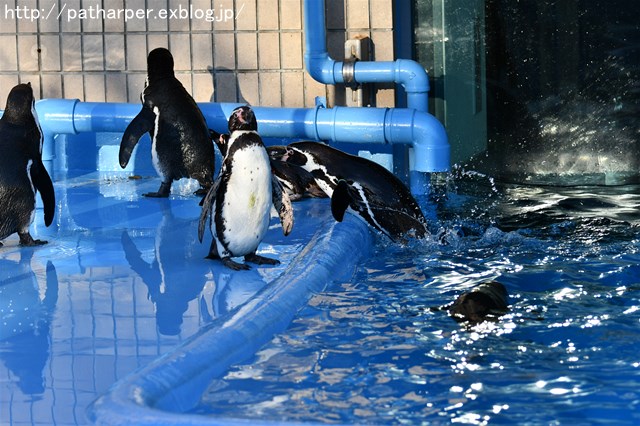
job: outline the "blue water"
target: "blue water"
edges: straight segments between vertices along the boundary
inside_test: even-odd
[[[224,377],[214,380],[193,413],[261,420],[354,424],[639,424],[640,416],[640,188],[631,186],[615,188],[571,188],[501,187],[475,184],[453,186],[447,195],[423,202],[432,217],[433,239],[403,247],[379,240],[370,259],[359,266],[352,280],[338,282],[311,300],[285,333],[277,336],[249,362],[233,367]],[[510,311],[498,321],[471,326],[458,325],[444,312],[432,308],[452,302],[460,293],[488,280],[502,281],[510,295]]]
[[[454,180],[443,194],[420,200],[429,217],[434,238],[400,247],[379,237],[370,258],[360,264],[350,278],[339,278],[324,292],[315,295],[284,334],[278,335],[249,362],[238,365],[211,383],[192,413],[227,418],[334,423],[404,424],[463,422],[473,424],[506,423],[563,424],[638,423],[638,350],[640,267],[640,187],[564,189],[463,184]],[[209,244],[197,242],[198,198],[192,195],[196,182],[180,182],[168,200],[146,199],[140,195],[158,188],[156,176],[130,180],[124,174],[94,173],[56,182],[57,211],[54,226],[45,228],[39,213],[31,231],[36,238],[48,239],[50,244],[33,249],[18,248],[16,235],[6,240],[0,252],[0,424],[87,425],[86,407],[118,381],[183,344],[204,327],[238,308],[284,271],[319,228],[317,224],[330,219],[326,199],[297,202],[295,231],[285,239],[275,219],[260,251],[279,258],[283,264],[235,274],[204,258]],[[457,324],[443,311],[432,310],[477,284],[494,278],[505,284],[510,294],[510,312],[498,321],[469,328]],[[352,271],[336,271],[335,277],[348,276]]]

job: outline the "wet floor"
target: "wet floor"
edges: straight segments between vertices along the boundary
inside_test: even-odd
[[[140,194],[158,189],[158,178],[129,179],[126,175],[96,173],[56,183],[57,210],[54,224],[46,229],[40,209],[31,230],[34,237],[50,241],[47,245],[35,248],[19,248],[17,235],[10,236],[0,248],[0,411],[0,424],[45,424],[70,425],[87,423],[85,412],[87,406],[114,383],[136,369],[172,349],[209,322],[240,305],[283,271],[289,261],[308,240],[318,221],[326,216],[326,209],[312,202],[296,206],[296,225],[290,237],[283,237],[278,221],[274,218],[269,232],[259,249],[260,254],[279,258],[282,264],[274,267],[254,267],[249,271],[233,274],[216,262],[205,259],[211,238],[208,233],[202,245],[197,238],[200,198],[192,194],[198,185],[188,179],[175,184],[170,199],[147,199]]]

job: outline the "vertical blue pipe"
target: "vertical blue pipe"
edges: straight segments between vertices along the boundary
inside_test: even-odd
[[[399,59],[395,61],[383,62],[359,61],[354,64],[354,80],[359,83],[369,83],[394,82],[403,86],[407,94],[407,106],[423,112],[428,112],[428,95],[429,87],[428,76],[424,68],[418,63],[411,60]],[[342,72],[343,63],[332,59],[327,52],[326,41],[325,16],[325,0],[304,0],[305,60],[307,71],[315,80],[324,84],[336,84],[345,82]]]

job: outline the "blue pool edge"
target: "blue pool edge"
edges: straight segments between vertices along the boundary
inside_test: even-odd
[[[277,333],[285,330],[299,310],[306,304],[313,294],[321,292],[329,282],[344,276],[346,272],[352,273],[358,261],[368,253],[373,242],[369,229],[364,222],[348,215],[343,223],[325,221],[304,248],[292,260],[284,272],[248,301],[229,314],[212,322],[172,351],[163,355],[114,384],[108,391],[93,402],[87,409],[88,419],[97,425],[128,425],[134,423],[140,425],[168,425],[183,424],[187,425],[272,424],[276,422],[224,418],[185,413],[197,404],[213,378],[221,376],[231,365],[248,359]]]

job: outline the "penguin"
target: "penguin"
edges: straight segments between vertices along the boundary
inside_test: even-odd
[[[147,80],[141,96],[142,109],[125,130],[120,144],[119,157],[120,167],[125,168],[129,161],[133,150],[141,137],[148,132],[152,141],[152,158],[155,169],[162,178],[162,182],[158,191],[142,194],[148,197],[169,197],[172,181],[184,178],[197,179],[201,187],[195,194],[204,195],[213,183],[215,155],[205,118],[194,100],[175,76],[173,58],[168,49],[158,48],[151,51],[147,58]]]
[[[318,186],[312,174],[301,167],[292,163],[282,161],[277,158],[277,149],[272,149],[272,147],[266,147],[270,155],[272,171],[279,181],[291,200],[296,201],[305,198],[327,198],[327,194]],[[274,159],[274,152],[276,157]]]
[[[423,238],[429,235],[425,218],[417,202],[408,189],[397,177],[380,165],[370,160],[349,154],[320,142],[303,141],[293,143],[286,146],[274,147],[272,153],[273,157],[301,167],[311,173],[317,184],[331,199],[331,209],[334,217],[339,223],[343,220],[345,212],[349,208],[372,227],[396,242],[405,242],[407,237]]]
[[[47,227],[51,225],[55,211],[55,194],[52,181],[42,161],[42,150],[43,136],[37,117],[33,92],[30,82],[13,87],[9,94],[3,116],[0,121],[0,192],[0,242],[17,231],[21,246],[33,246],[46,244],[47,241],[34,239],[29,232],[29,228],[34,219],[36,206],[36,194],[39,190],[44,209],[44,222]]]
[[[255,251],[269,228],[271,206],[273,205],[278,213],[285,237],[291,232],[293,225],[293,213],[290,200],[272,173],[268,154],[262,140],[257,132],[257,121],[251,108],[247,106],[235,108],[228,121],[229,135],[218,138],[218,142],[223,144],[221,151],[225,155],[219,175],[202,202],[202,210],[199,221],[198,236],[201,243],[208,218],[213,239],[207,258],[221,260],[224,265],[234,270],[250,269],[249,265],[235,262],[230,258],[244,256],[244,261],[259,264],[279,264],[278,260],[257,255]]]
[[[487,320],[494,320],[508,311],[508,303],[507,305],[508,294],[504,285],[496,281],[491,281],[477,285],[471,290],[462,294],[450,305],[445,307],[453,319],[457,322],[466,322],[470,324],[477,324]]]
[[[266,147],[270,157],[270,163],[272,172],[279,181],[291,201],[296,201],[306,197],[313,198],[326,198],[327,196],[323,190],[317,185],[312,175],[300,166],[282,161],[278,157],[278,147]],[[215,141],[223,157],[225,155],[229,137],[229,134],[220,134],[210,129],[211,138]]]

